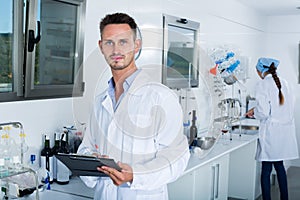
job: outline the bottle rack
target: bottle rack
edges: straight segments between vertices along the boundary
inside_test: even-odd
[[[8,122],[6,123],[0,123],[0,130],[4,130],[5,127],[10,127],[18,129],[20,129],[20,135],[19,133],[20,141],[20,159],[21,165],[20,169],[16,171],[16,170],[8,168],[8,172],[4,174],[0,174],[0,180],[6,181],[7,182],[9,181],[8,178],[11,177],[28,172],[33,174],[35,178],[36,196],[36,200],[39,200],[39,192],[38,188],[39,184],[37,172],[30,168],[26,167],[25,168],[24,159],[24,155],[27,150],[26,147],[27,147],[25,141],[25,135],[24,131],[23,126],[20,122]],[[8,188],[8,182],[6,185],[7,185]]]

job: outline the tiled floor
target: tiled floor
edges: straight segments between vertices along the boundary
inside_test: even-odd
[[[300,168],[298,167],[291,167],[287,170],[288,186],[289,196],[289,200],[300,200]],[[273,184],[271,189],[272,195],[272,200],[280,200],[280,195],[279,188],[276,177],[274,186]],[[261,196],[258,200],[262,200]]]
[[[300,167],[291,167],[287,170],[288,186],[289,196],[289,200],[300,200]],[[280,194],[278,185],[276,177],[274,179],[274,183],[272,186],[271,190],[272,200],[280,200]],[[255,200],[262,200],[262,197],[260,197]],[[231,200],[233,200],[233,198],[228,198]],[[236,200],[235,198],[234,200]]]

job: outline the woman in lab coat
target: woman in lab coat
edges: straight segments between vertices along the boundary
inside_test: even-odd
[[[91,154],[113,158],[123,170],[119,171],[107,166],[98,167],[100,177],[81,177],[88,187],[95,188],[94,199],[103,200],[127,199],[132,200],[139,199],[168,200],[167,184],[175,180],[184,172],[190,157],[187,140],[183,133],[182,111],[176,94],[164,85],[152,81],[146,70],[138,69],[135,64],[134,54],[138,51],[140,43],[136,40],[135,33],[136,25],[133,19],[124,13],[115,13],[104,18],[100,24],[101,38],[99,42],[99,47],[111,69],[113,77],[109,81],[108,89],[96,97],[94,105],[83,141],[78,150],[79,154]],[[106,174],[106,177],[100,176],[101,172]]]
[[[272,165],[275,168],[280,190],[281,200],[288,199],[287,179],[283,161],[285,160],[298,159],[298,149],[295,129],[294,114],[293,116],[294,108],[294,99],[293,94],[286,80],[280,77],[278,77],[276,71],[279,64],[278,60],[270,58],[260,58],[256,66],[257,72],[261,79],[256,86],[256,94],[255,96],[257,104],[255,108],[249,110],[246,115],[260,120],[258,145],[256,157],[257,161],[262,161],[261,181],[262,195],[263,199],[267,200],[271,199],[270,186],[270,176],[272,169]]]

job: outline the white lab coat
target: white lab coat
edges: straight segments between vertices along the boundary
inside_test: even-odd
[[[137,76],[115,112],[113,110],[112,102],[107,92],[96,97],[94,111],[91,116],[83,141],[79,148],[78,153],[89,154],[96,151],[109,156],[117,161],[129,164],[133,169],[133,182],[116,187],[108,177],[81,177],[88,187],[95,187],[95,195],[94,199],[104,200],[125,199],[131,200],[138,199],[164,200],[168,199],[167,184],[177,179],[184,171],[190,157],[187,140],[183,133],[182,111],[176,94],[165,86],[159,83],[150,82],[150,77],[142,70]]]
[[[296,134],[295,130],[294,113],[294,99],[293,94],[287,83],[284,79],[280,78],[282,88],[281,90],[284,96],[285,101],[283,105],[279,105],[278,89],[271,75],[269,74],[263,79],[258,82],[256,86],[256,96],[255,94],[257,104],[254,110],[254,117],[260,120],[258,146],[256,156],[257,161],[272,161],[289,160],[298,158],[298,150]]]

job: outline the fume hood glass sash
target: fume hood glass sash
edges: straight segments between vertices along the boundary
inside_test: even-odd
[[[199,33],[200,23],[189,20],[186,19],[168,15],[163,15],[163,22],[164,33],[163,40],[164,38],[163,48],[163,70],[162,74],[163,79],[162,82],[166,85],[171,88],[185,88],[198,87],[199,81]]]

